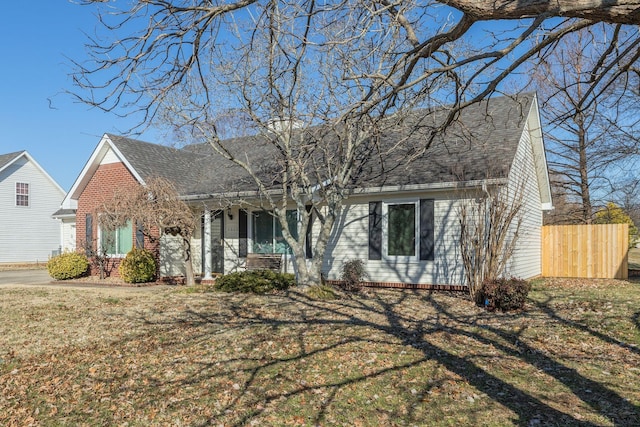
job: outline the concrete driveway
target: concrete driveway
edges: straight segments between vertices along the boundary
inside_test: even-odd
[[[47,271],[47,270],[39,269],[41,270],[22,270],[0,271],[0,286],[5,285],[38,285],[49,284],[52,280]]]

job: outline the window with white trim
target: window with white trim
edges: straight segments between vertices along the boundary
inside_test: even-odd
[[[15,192],[16,196],[16,206],[25,206],[25,207],[29,206],[29,184],[22,182],[16,182]]]
[[[369,247],[368,260],[392,259],[396,261],[433,261],[435,244],[434,237],[434,199],[412,199],[414,200],[378,201],[369,202],[368,228],[369,234]]]
[[[130,220],[126,225],[115,230],[106,230],[100,229],[100,250],[109,256],[116,257],[124,257],[133,247],[133,232],[132,223]]]
[[[419,225],[417,222],[418,214],[418,204],[416,200],[411,202],[387,203],[383,203],[383,246],[384,254],[388,257],[400,257],[408,259],[417,259],[418,248],[417,248]]]
[[[282,227],[278,219],[271,212],[265,211],[257,211],[252,213],[252,253],[291,253],[290,247],[283,236]],[[294,238],[298,239],[297,224],[298,220],[297,215],[297,210],[287,210],[286,215],[288,226],[291,233]]]
[[[400,203],[396,204],[387,204],[387,256],[406,256],[415,257],[417,252],[416,248],[417,236],[416,211],[417,203]]]

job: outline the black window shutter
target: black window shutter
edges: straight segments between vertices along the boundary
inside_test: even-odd
[[[305,237],[305,255],[306,259],[310,259],[313,257],[312,244],[312,233],[313,223],[314,217],[311,211],[313,206],[309,205],[305,207],[308,214],[309,212],[309,223],[308,221]]]
[[[136,248],[141,249],[139,248],[144,248],[144,232],[142,223],[138,221],[136,224],[135,245]]]
[[[369,260],[382,260],[382,201],[369,202]]]
[[[247,256],[248,250],[248,239],[247,241],[248,233],[248,216],[246,211],[241,209],[239,212],[239,257],[243,258]]]
[[[87,213],[85,217],[85,246],[86,244],[85,251],[87,256],[89,256],[93,248],[92,218],[92,214]]]
[[[420,199],[420,260],[427,260],[431,261],[434,260],[434,199]]]

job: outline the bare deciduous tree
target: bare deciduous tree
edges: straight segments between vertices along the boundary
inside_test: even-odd
[[[516,247],[520,232],[522,221],[522,190],[505,186],[497,188],[486,189],[476,197],[470,197],[459,207],[460,239],[460,250],[466,282],[471,296],[476,299],[483,283],[487,279],[495,279],[500,278],[505,274]]]
[[[111,257],[108,252],[108,248],[113,244],[109,236],[105,235],[100,241],[98,246],[88,242],[82,242],[81,246],[84,250],[84,252],[88,259],[92,268],[98,271],[98,275],[101,280],[110,275],[110,263]]]
[[[603,86],[593,79],[600,74],[602,68],[611,65],[602,61],[606,56],[605,52],[610,46],[608,39],[626,40],[631,36],[622,30],[610,32],[601,27],[593,27],[569,35],[559,42],[535,70],[536,87],[542,101],[540,110],[542,118],[548,125],[546,137],[549,165],[552,171],[553,184],[557,197],[565,197],[567,203],[578,203],[580,207],[579,216],[572,215],[574,222],[591,224],[596,207],[604,205],[618,175],[626,175],[637,169],[640,151],[638,140],[639,125],[637,101],[639,95],[630,89],[631,80],[629,76],[622,75],[615,81]]]
[[[408,91],[434,93],[433,89],[446,87],[446,91],[437,95],[462,106],[490,95],[518,68],[571,33],[604,22],[615,32],[640,22],[640,0],[610,2],[564,1],[552,3],[540,0],[483,2],[466,0],[393,3],[385,0],[325,3],[310,1],[281,1],[241,0],[223,3],[200,0],[141,0],[128,3],[124,9],[113,3],[104,4],[103,0],[85,0],[80,3],[100,6],[98,16],[106,32],[98,32],[88,45],[91,59],[85,62],[78,61],[74,79],[81,90],[78,97],[92,105],[111,111],[124,107],[145,112],[145,119],[153,119],[162,103],[172,96],[174,89],[190,86],[193,101],[203,106],[228,100],[217,85],[211,83],[210,57],[217,54],[227,56],[238,65],[255,32],[266,22],[282,23],[271,27],[273,36],[287,34],[300,42],[299,46],[311,53],[318,47],[346,45],[351,47],[351,59],[363,66],[357,73],[341,74],[342,79],[358,79],[362,90],[356,108],[367,110],[382,104],[389,107],[397,104],[397,94]],[[640,55],[637,31],[626,38],[612,38],[602,58],[603,65],[593,79],[601,84],[615,80],[635,66]],[[390,47],[386,44],[387,33],[396,33],[400,41],[385,67],[365,69],[368,54]],[[257,85],[283,76],[263,74],[253,76]],[[230,37],[240,27],[242,38]],[[299,67],[299,61],[290,60],[291,68]],[[326,23],[333,23],[331,32],[326,31]],[[315,59],[319,64],[324,58],[319,54]],[[510,20],[504,27],[499,22],[503,20]],[[456,118],[453,112],[448,122]]]
[[[106,200],[96,209],[97,217],[101,227],[106,230],[116,230],[130,222],[153,242],[163,233],[181,237],[182,242],[186,275],[186,283],[190,285],[195,283],[191,249],[191,238],[197,225],[197,220],[194,213],[186,203],[181,200],[177,191],[172,183],[162,178],[152,178],[143,185],[135,183],[116,189],[112,198]]]

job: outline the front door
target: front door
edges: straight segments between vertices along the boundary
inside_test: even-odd
[[[223,211],[216,211],[211,213],[211,234],[210,238],[211,250],[211,272],[220,274],[224,273],[224,218]],[[201,235],[206,239],[205,228],[205,217],[203,214],[201,224]],[[202,246],[202,260],[204,261],[206,256],[206,251],[204,243]],[[203,264],[203,273],[204,271],[204,263]]]
[[[212,213],[211,218],[211,257],[212,273],[224,273],[224,216],[223,211],[217,211]]]

